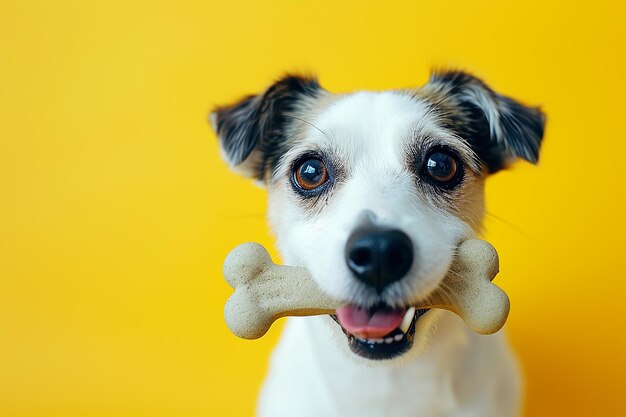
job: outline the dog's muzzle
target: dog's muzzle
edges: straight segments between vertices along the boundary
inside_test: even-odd
[[[350,348],[356,354],[371,359],[390,359],[407,351],[412,346],[415,330],[415,322],[429,309],[393,309],[383,304],[367,308],[351,305],[340,308],[333,317],[338,323],[348,338]],[[356,231],[348,240],[345,251],[346,262],[354,277],[380,294],[390,285],[404,278],[412,267],[414,260],[414,248],[410,237],[400,230],[370,226]]]

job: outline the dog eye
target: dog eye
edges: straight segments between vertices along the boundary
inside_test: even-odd
[[[310,158],[304,160],[296,165],[294,172],[294,181],[299,188],[306,191],[311,191],[316,189],[328,181],[328,174],[325,163],[321,160],[317,158]]]
[[[449,187],[457,185],[461,178],[461,163],[456,155],[451,152],[444,149],[437,149],[428,154],[421,173],[426,176],[438,185]]]

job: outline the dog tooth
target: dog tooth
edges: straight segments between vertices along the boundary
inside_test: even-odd
[[[391,344],[394,340],[394,338],[392,337],[388,337],[384,339],[385,343],[387,344]]]
[[[393,337],[395,341],[399,341],[405,336],[402,334],[397,334]]]
[[[404,316],[402,322],[400,326],[400,330],[405,334],[408,330],[415,315],[416,310],[415,307],[410,307],[407,311]]]
[[[380,338],[374,338],[376,339],[371,339],[371,341],[375,343],[380,344],[384,342],[384,339]]]

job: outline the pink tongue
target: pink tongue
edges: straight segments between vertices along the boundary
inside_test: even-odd
[[[342,327],[351,334],[363,338],[382,338],[391,332],[401,324],[405,311],[403,310],[380,309],[376,310],[369,310],[351,306],[347,306],[336,310],[338,320]]]

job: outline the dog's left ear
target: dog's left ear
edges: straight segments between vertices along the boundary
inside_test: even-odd
[[[218,137],[222,155],[229,164],[232,170],[247,177],[264,180],[268,169],[273,169],[276,162],[289,145],[289,125],[293,120],[292,113],[305,105],[307,100],[318,96],[323,91],[315,78],[287,75],[273,84],[265,91],[260,94],[248,96],[230,105],[216,108],[210,115],[210,122]]]
[[[423,90],[427,98],[434,102],[440,111],[447,126],[457,132],[462,138],[466,139],[480,158],[488,171],[493,173],[505,168],[516,159],[521,158],[533,163],[538,163],[540,147],[544,132],[545,116],[538,108],[525,106],[510,98],[496,93],[481,80],[467,73],[458,71],[435,72]]]

